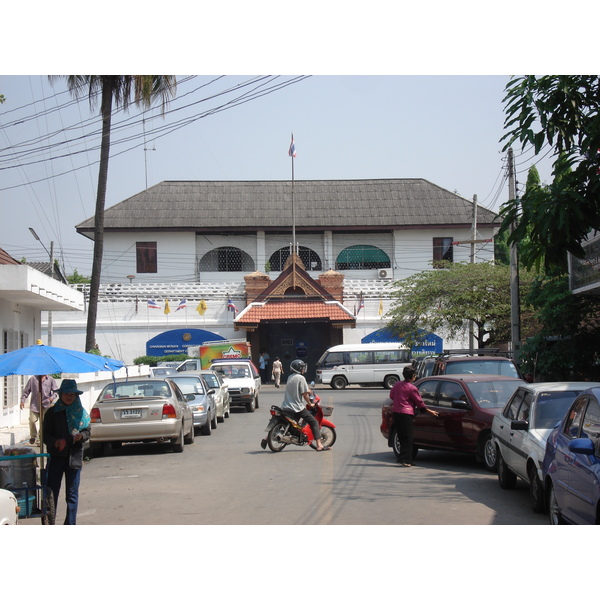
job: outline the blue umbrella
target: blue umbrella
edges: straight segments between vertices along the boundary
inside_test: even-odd
[[[9,352],[0,356],[0,376],[19,375],[41,375],[61,373],[82,373],[102,371],[114,371],[126,365],[122,361],[93,354],[44,345],[39,340],[36,345]]]

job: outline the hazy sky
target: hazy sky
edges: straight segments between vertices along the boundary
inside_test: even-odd
[[[297,152],[293,172],[296,180],[315,179],[422,178],[470,199],[477,193],[479,205],[495,210],[509,197],[506,182],[506,154],[502,152],[504,86],[508,76],[326,76],[263,78],[252,76],[178,76],[177,95],[162,118],[159,110],[119,112],[114,119],[106,207],[111,206],[163,180],[291,180],[291,160],[287,153],[293,131]],[[75,225],[94,214],[99,154],[99,107],[91,108],[87,95],[75,102],[62,79],[50,83],[46,75],[0,76],[0,91],[7,100],[0,107],[0,201],[4,215],[0,227],[1,246],[17,259],[44,260],[44,250],[27,229],[32,226],[48,249],[53,240],[55,252],[68,272],[91,273],[92,242],[75,233]],[[525,182],[527,169],[538,159],[517,150],[517,181]],[[543,178],[549,175],[544,162],[538,164]]]

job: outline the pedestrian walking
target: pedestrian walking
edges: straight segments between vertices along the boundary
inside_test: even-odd
[[[50,456],[47,469],[47,483],[53,494],[56,507],[64,475],[65,483],[65,494],[67,509],[64,525],[75,525],[77,513],[80,478],[83,465],[83,444],[90,438],[90,418],[87,412],[81,404],[80,396],[83,392],[77,389],[76,381],[71,379],[64,379],[58,391],[59,400],[46,411],[43,422],[43,440]]]
[[[272,367],[272,377],[274,381],[276,389],[280,387],[281,377],[283,373],[283,366],[279,358],[280,357],[276,357]]]
[[[29,407],[29,434],[30,432],[29,445],[35,445],[38,435],[38,421],[41,428],[43,417],[43,411],[50,407],[57,397],[56,391],[58,387],[55,379],[49,375],[31,376],[23,391],[20,401],[20,408],[23,409],[27,398],[31,395]],[[40,391],[40,381],[41,383],[41,394]]]

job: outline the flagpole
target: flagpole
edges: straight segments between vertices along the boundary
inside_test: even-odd
[[[294,151],[291,151],[291,158],[292,159],[291,166],[291,177],[292,189],[291,194],[292,206],[293,228],[293,241],[292,252],[295,253],[296,251],[296,222],[295,215],[294,192]],[[290,148],[294,147],[293,146],[293,131],[291,137],[291,144]]]

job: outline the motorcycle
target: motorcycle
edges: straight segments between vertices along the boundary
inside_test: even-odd
[[[270,410],[271,418],[265,430],[267,433],[266,444],[261,444],[263,448],[267,445],[272,452],[279,452],[289,444],[301,446],[308,444],[311,448],[316,449],[316,444],[310,426],[302,420],[298,422],[284,413],[280,407],[272,405]],[[315,416],[321,429],[321,440],[324,447],[332,447],[337,437],[334,424],[324,417],[332,415],[333,407],[322,407],[319,396],[311,392],[310,399],[315,407],[307,409]]]

